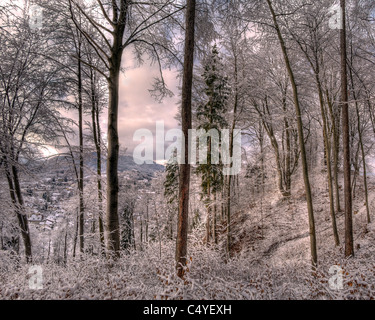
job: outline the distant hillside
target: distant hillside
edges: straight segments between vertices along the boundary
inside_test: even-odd
[[[152,176],[156,172],[161,172],[165,170],[165,167],[154,162],[153,164],[147,164],[139,165],[135,163],[132,156],[123,155],[119,157],[118,170],[120,172],[136,171],[145,176]],[[96,153],[92,153],[86,160],[86,165],[96,170]],[[106,168],[106,159],[102,159],[102,171],[105,172]]]
[[[118,168],[118,172],[134,172],[134,177],[137,179],[151,179],[155,173],[164,171],[165,167],[156,163],[139,165],[135,163],[132,156],[122,155],[119,157]],[[45,161],[31,164],[29,162],[29,166],[41,172],[62,171],[74,173],[73,172],[71,164],[71,159],[69,156],[61,155],[57,155]],[[97,159],[96,153],[91,153],[84,156],[84,166],[93,170],[96,171],[96,163]],[[105,174],[106,168],[106,160],[104,157],[102,160],[102,173]],[[79,160],[78,156],[76,156],[76,164],[78,167]]]

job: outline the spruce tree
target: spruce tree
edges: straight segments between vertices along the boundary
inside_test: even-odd
[[[207,133],[211,130],[217,130],[220,134],[220,130],[228,126],[224,116],[226,109],[229,92],[227,83],[227,79],[224,74],[224,68],[219,56],[216,45],[215,45],[204,67],[204,72],[202,76],[206,86],[205,91],[206,98],[206,103],[198,106],[196,114],[198,122],[198,129],[204,129]],[[214,195],[222,189],[224,183],[224,179],[222,171],[223,166],[220,160],[218,164],[213,163],[211,151],[213,145],[219,145],[219,141],[213,141],[214,137],[208,136],[207,140],[208,152],[206,163],[200,163],[195,171],[201,175],[201,184],[202,192],[201,196],[206,204],[207,210],[207,231],[206,238],[207,244],[210,240],[211,234],[211,196]],[[215,216],[213,216],[213,234],[214,240],[216,243],[216,221]]]

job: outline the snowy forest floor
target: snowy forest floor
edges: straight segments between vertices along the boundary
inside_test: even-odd
[[[344,216],[341,212],[337,216],[341,245],[335,248],[329,212],[328,193],[324,182],[313,185],[315,218],[318,244],[318,268],[313,272],[310,262],[310,241],[308,229],[307,210],[302,187],[297,185],[290,200],[281,200],[268,195],[264,198],[273,200],[262,202],[263,214],[261,214],[259,197],[246,209],[239,210],[234,214],[233,229],[234,240],[233,245],[234,257],[228,261],[224,256],[225,238],[222,234],[222,242],[215,246],[208,247],[203,243],[204,233],[203,225],[191,234],[189,240],[189,263],[184,281],[175,276],[174,263],[175,242],[167,241],[151,243],[141,251],[134,251],[131,255],[123,256],[114,264],[110,265],[101,259],[87,255],[63,266],[52,263],[43,265],[43,290],[29,290],[28,265],[14,266],[8,256],[2,251],[0,259],[0,299],[192,299],[196,300],[233,299],[375,299],[375,215],[375,183],[371,179],[369,187],[370,212],[373,222],[367,226],[363,192],[359,187],[359,180],[353,207],[354,222],[355,258],[344,259]],[[330,274],[331,266],[339,266],[343,271],[343,288],[338,290],[331,289],[329,281],[337,272]]]

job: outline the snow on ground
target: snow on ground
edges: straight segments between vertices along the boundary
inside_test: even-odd
[[[260,212],[259,201],[248,209],[234,215],[234,239],[233,248],[236,253],[232,260],[227,260],[223,252],[224,242],[215,248],[204,245],[202,240],[205,232],[203,225],[189,237],[189,263],[184,281],[175,276],[174,267],[174,242],[153,243],[142,251],[138,251],[123,257],[115,263],[110,264],[91,256],[86,256],[68,263],[66,267],[50,263],[43,266],[43,290],[29,290],[28,266],[21,265],[16,268],[12,265],[11,258],[2,251],[0,259],[0,299],[246,299],[375,299],[375,223],[366,226],[365,211],[363,207],[363,190],[357,189],[354,210],[359,212],[354,215],[355,258],[344,259],[344,246],[335,247],[332,234],[326,187],[323,179],[313,187],[319,262],[318,268],[314,271],[310,264],[310,251],[306,203],[303,194],[303,187],[297,185],[294,194],[289,201],[275,200],[263,203],[263,238],[260,226]],[[342,268],[343,287],[338,290],[332,288],[329,281],[337,274],[329,271],[334,265]],[[373,181],[370,185],[370,211],[375,222],[375,187]],[[344,239],[344,218],[342,212],[337,216],[341,243]]]

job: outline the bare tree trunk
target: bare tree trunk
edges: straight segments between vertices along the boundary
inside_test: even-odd
[[[111,54],[109,58],[109,77],[108,81],[109,93],[108,120],[108,128],[107,135],[108,143],[107,166],[106,175],[107,173],[107,201],[106,222],[105,226],[107,230],[107,251],[115,258],[119,257],[120,253],[120,237],[118,207],[118,194],[119,190],[118,175],[119,142],[118,131],[118,115],[119,93],[119,81],[122,56],[124,48],[123,41],[128,15],[129,1],[121,1],[119,6],[115,1],[112,1],[113,19],[113,41],[111,49]]]
[[[103,214],[103,195],[102,186],[101,163],[101,132],[99,118],[99,108],[97,96],[96,91],[94,73],[92,69],[90,71],[91,91],[92,99],[91,97],[92,107],[91,113],[92,119],[93,133],[95,146],[96,150],[97,176],[97,185],[99,213],[98,216],[99,234],[101,250],[101,254],[104,255],[105,253],[104,235]]]
[[[330,99],[328,90],[327,88],[326,92],[328,108],[330,115],[332,124],[333,144],[332,142],[333,158],[333,174],[336,208],[337,212],[341,212],[340,198],[340,194],[338,176],[339,154],[339,129],[338,129],[336,124],[337,120],[334,113],[331,99]]]
[[[146,219],[145,223],[146,223],[145,227],[145,231],[146,243],[148,243],[148,236],[149,220],[149,210],[148,201],[147,199],[146,214]],[[171,237],[172,239],[172,236]]]
[[[351,186],[352,202],[356,197],[357,177],[358,177],[360,168],[359,167],[359,159],[360,147],[360,143],[359,145],[357,142],[355,155],[351,157],[351,166],[353,167],[354,171],[354,172],[351,178]],[[355,130],[353,131],[352,129],[351,133],[351,137],[350,141],[351,141],[350,149],[354,151],[354,142]]]
[[[10,169],[7,160],[5,160],[5,166],[6,176],[8,183],[10,195],[14,208],[20,229],[23,241],[26,259],[27,263],[32,263],[32,248],[30,234],[27,217],[24,211],[24,203],[20,186],[18,174],[18,170],[13,164],[11,170]]]
[[[64,240],[64,250],[63,263],[66,267],[67,263],[67,237],[68,233],[66,229]]]
[[[135,228],[134,215],[132,212],[131,217],[131,226],[130,224],[131,229],[130,231],[131,233],[133,249],[136,250],[136,245],[135,232]]]
[[[161,260],[162,252],[162,245],[160,229],[159,219],[159,215],[157,209],[156,203],[154,199],[154,204],[155,212],[157,227],[158,234],[159,246],[159,257]]]
[[[284,114],[284,123],[285,133],[286,153],[285,160],[284,177],[285,193],[290,195],[291,193],[291,146],[290,131],[290,127],[289,122],[287,118],[286,111],[287,113],[287,86],[283,95],[283,97],[282,102]]]
[[[143,217],[141,217],[140,222],[140,249],[142,252],[143,248]]]
[[[303,128],[302,118],[297,86],[295,80],[294,74],[292,69],[287,51],[283,37],[277,21],[276,15],[271,3],[271,0],[267,0],[267,2],[271,12],[275,29],[276,29],[280,44],[291,83],[293,91],[293,95],[296,112],[297,120],[297,124],[299,137],[299,141],[303,171],[303,176],[304,180],[307,203],[308,214],[309,218],[309,223],[310,243],[312,264],[315,266],[317,265],[317,254],[316,239],[315,224],[313,208],[312,196],[308,172],[308,167],[305,146],[305,142]]]
[[[225,187],[221,190],[221,221],[222,223],[225,219],[225,208],[224,204],[225,194]],[[224,177],[224,186],[225,186],[225,179]]]
[[[109,92],[108,124],[108,146],[107,169],[107,207],[106,226],[108,235],[107,236],[107,249],[109,253],[113,253],[115,257],[119,257],[120,251],[120,235],[119,228],[118,205],[118,194],[119,190],[118,177],[118,163],[119,149],[118,126],[118,110],[119,88],[119,78],[122,53],[118,54],[113,53],[110,73]]]
[[[84,249],[84,184],[83,180],[84,176],[84,172],[83,165],[84,167],[83,158],[83,113],[82,90],[82,78],[81,55],[81,40],[79,40],[78,47],[78,74],[77,72],[78,78],[78,102],[79,124],[79,178],[78,182],[79,190],[79,236],[80,252],[83,253]]]
[[[47,264],[48,264],[50,257],[50,251],[51,243],[51,239],[49,239],[48,246],[47,260]]]
[[[238,62],[237,57],[235,54],[234,65],[235,93],[234,97],[233,114],[233,119],[230,130],[229,153],[230,159],[234,158],[233,157],[234,136],[234,132],[236,125],[236,121],[239,98],[238,89]],[[231,192],[232,175],[228,175],[227,179],[226,198],[227,196],[226,210],[227,238],[226,249],[229,260],[231,257],[231,200],[232,195]]]
[[[206,230],[206,242],[207,246],[210,242],[211,238],[211,218],[212,214],[211,205],[211,195],[210,184],[208,180],[207,197],[206,201],[207,201],[206,207],[207,211]]]
[[[231,257],[231,208],[231,180],[232,176],[230,174],[227,179],[226,198],[227,196],[226,209],[226,230],[227,228],[226,236],[227,234],[226,249],[229,260]],[[229,149],[232,150],[232,148]],[[232,138],[231,141],[233,140]]]
[[[187,0],[186,17],[185,45],[184,62],[183,82],[182,91],[182,106],[181,110],[182,120],[182,130],[185,137],[184,146],[184,164],[181,164],[180,168],[179,189],[179,210],[177,234],[176,253],[176,263],[177,275],[182,278],[185,272],[184,267],[186,266],[187,256],[187,241],[189,202],[190,180],[190,169],[188,149],[189,150],[188,132],[192,127],[192,118],[191,107],[192,89],[194,54],[195,15],[196,0]]]
[[[76,226],[74,238],[73,249],[73,253],[72,255],[74,259],[76,255],[76,248],[78,236],[79,228],[79,213],[77,208]]]
[[[332,180],[331,156],[331,149],[329,141],[328,132],[327,128],[328,128],[326,113],[324,107],[324,101],[323,92],[321,84],[319,77],[319,66],[317,66],[316,75],[316,80],[318,88],[319,97],[321,112],[323,123],[323,135],[325,150],[325,155],[327,170],[327,177],[329,193],[330,211],[333,233],[336,246],[339,246],[340,244],[339,236],[337,228],[335,211],[334,204],[334,200]]]
[[[20,185],[19,181],[19,177],[18,170],[16,166],[12,166],[12,172],[15,190],[17,197],[18,201],[17,216],[21,230],[21,234],[23,239],[25,250],[26,259],[27,263],[32,263],[32,247],[31,243],[30,230],[28,224],[28,220],[26,215],[24,212],[24,202]]]
[[[1,238],[0,250],[4,250],[4,244],[3,229],[4,223],[2,220],[1,225],[1,229],[0,227],[1,232],[1,236],[0,240]]]
[[[366,209],[367,223],[371,223],[370,213],[369,209],[368,190],[367,176],[366,161],[366,155],[364,149],[363,141],[362,136],[361,123],[359,110],[357,102],[356,103],[356,108],[358,124],[359,141],[360,145],[362,158],[363,174],[364,183],[365,195],[365,203]],[[356,100],[355,96],[353,100]]]
[[[214,194],[214,209],[212,215],[212,233],[213,241],[216,245],[217,243],[217,224],[216,220],[217,214],[217,206],[216,201],[217,199],[216,195],[216,191]]]
[[[341,100],[342,118],[343,140],[343,153],[344,175],[344,185],[345,207],[345,257],[354,256],[354,243],[353,238],[352,215],[352,206],[351,183],[350,145],[349,126],[348,94],[347,74],[346,27],[346,7],[345,0],[340,0],[342,15],[342,28],[340,32],[341,63]]]
[[[262,125],[260,121],[259,123],[259,133],[258,138],[260,146],[261,156],[261,206],[260,211],[261,209],[261,237],[263,240],[264,236],[264,228],[263,209],[265,182],[265,175],[264,156],[264,133],[262,129]]]

